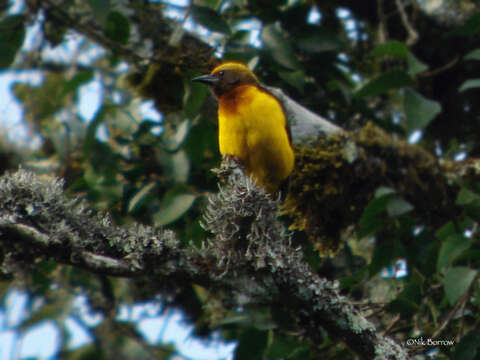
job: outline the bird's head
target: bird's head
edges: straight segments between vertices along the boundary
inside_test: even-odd
[[[241,63],[233,62],[226,62],[214,68],[210,74],[197,77],[191,80],[194,81],[205,83],[211,86],[216,96],[219,97],[240,85],[253,84],[258,84],[258,80],[251,70],[248,69],[248,67]]]

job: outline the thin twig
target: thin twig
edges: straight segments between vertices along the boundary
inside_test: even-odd
[[[446,327],[457,312],[460,307],[462,307],[468,298],[470,292],[467,292],[458,300],[454,307],[450,312],[439,328],[432,334],[431,338],[436,338]]]
[[[419,74],[419,76],[426,77],[434,76],[438,74],[448,70],[453,67],[458,63],[460,59],[459,55],[456,56],[456,57],[446,64],[440,67],[430,71],[426,71]]]
[[[413,45],[417,42],[419,37],[418,32],[414,29],[409,20],[405,10],[405,6],[402,0],[395,0],[396,5],[398,10],[403,24],[408,34],[408,38],[406,42],[408,46],[412,46]]]
[[[398,314],[397,314],[392,321],[388,327],[382,332],[382,336],[385,336],[390,332],[400,319],[400,315]]]
[[[387,22],[383,7],[383,0],[377,0],[377,14],[379,18],[379,29],[378,33],[379,39],[378,39],[380,44],[384,43],[389,40],[388,39],[388,33]]]

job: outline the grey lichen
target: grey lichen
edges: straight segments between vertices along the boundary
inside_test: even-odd
[[[286,266],[285,254],[289,253],[295,257],[299,257],[299,252],[286,250],[292,248],[290,237],[277,217],[279,199],[275,199],[261,187],[258,186],[253,178],[244,175],[241,167],[233,157],[225,157],[220,167],[215,171],[220,180],[220,187],[218,193],[209,197],[209,203],[204,214],[203,227],[215,235],[214,239],[209,242],[208,248],[217,259],[219,268],[223,268],[225,274],[229,269],[229,264],[235,264],[235,268],[242,264],[248,263],[256,270],[267,268],[273,271]]]
[[[234,291],[245,296],[235,296],[244,301],[277,302],[281,305],[290,304],[288,311],[293,311],[305,336],[315,340],[315,334],[320,334],[319,327],[324,327],[331,334],[346,342],[355,350],[366,358],[379,354],[388,349],[387,359],[407,359],[406,351],[392,341],[377,336],[375,326],[364,318],[348,299],[340,294],[339,284],[320,277],[313,273],[302,257],[300,250],[292,248],[291,237],[278,218],[278,200],[274,199],[260,187],[256,185],[254,180],[244,175],[241,167],[233,157],[226,156],[219,169],[215,170],[220,181],[219,192],[209,198],[209,204],[205,213],[204,228],[215,235],[203,249],[214,255],[217,262],[218,279],[227,278],[238,286]],[[249,279],[245,283],[239,279]],[[397,354],[392,357],[391,352]]]
[[[116,274],[146,271],[145,263],[163,256],[168,252],[178,248],[179,242],[175,234],[171,231],[135,224],[128,228],[114,226],[109,215],[92,211],[85,202],[79,199],[72,199],[65,196],[63,188],[65,182],[56,178],[42,178],[31,172],[20,169],[20,170],[0,177],[0,227],[3,244],[2,252],[5,258],[12,259],[12,254],[18,252],[17,260],[28,261],[43,257],[52,257],[70,263]],[[12,238],[22,236],[35,244],[26,250],[17,248]]]
[[[397,344],[391,339],[387,338],[380,338],[379,335],[377,340],[378,344],[375,350],[375,355],[374,360],[394,359],[403,360],[409,360],[410,358],[406,352]]]
[[[23,170],[0,177],[0,258],[3,262],[3,268],[19,269],[23,264],[34,263],[37,258],[49,258],[59,262],[83,267],[93,272],[112,275],[133,277],[145,274],[154,284],[191,285],[192,281],[219,291],[226,306],[235,307],[252,303],[271,304],[276,307],[282,307],[296,319],[300,336],[307,337],[314,342],[323,341],[320,328],[324,328],[333,337],[344,341],[365,358],[406,359],[406,352],[398,344],[377,334],[374,326],[365,319],[346,298],[340,295],[338,283],[329,281],[314,274],[302,257],[302,252],[291,245],[291,236],[277,217],[279,201],[267,193],[243,173],[242,169],[234,159],[227,157],[217,171],[221,183],[219,193],[209,199],[204,226],[215,235],[199,249],[191,247],[183,248],[173,231],[138,225],[120,227],[113,225],[108,215],[94,213],[83,201],[70,199],[63,194],[63,181],[56,179],[39,177]]]

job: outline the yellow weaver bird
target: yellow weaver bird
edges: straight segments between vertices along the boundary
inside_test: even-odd
[[[197,77],[191,80],[205,83],[211,86],[219,102],[218,112],[219,130],[219,148],[222,155],[233,155],[240,160],[248,175],[252,175],[257,179],[257,183],[262,186],[270,193],[275,193],[281,184],[289,175],[292,171],[294,166],[294,156],[290,140],[290,134],[284,110],[278,99],[261,85],[256,77],[243,63],[227,62],[215,67],[210,74]]]

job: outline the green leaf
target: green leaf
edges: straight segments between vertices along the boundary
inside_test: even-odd
[[[300,93],[304,93],[305,81],[306,76],[304,72],[305,71],[300,70],[298,71],[292,71],[288,72],[284,71],[278,72],[278,75],[286,82],[290,85],[297,89]]]
[[[84,150],[84,155],[87,159],[90,155],[96,138],[96,133],[97,129],[104,120],[107,114],[115,110],[115,107],[110,105],[103,105],[99,110],[92,121],[88,125],[85,138],[83,150]]]
[[[375,57],[391,56],[397,58],[406,58],[409,53],[408,47],[404,43],[397,41],[390,41],[379,45],[372,50],[371,55]]]
[[[218,135],[217,130],[211,122],[205,121],[201,121],[193,125],[182,147],[186,151],[188,155],[187,157],[195,167],[201,166],[207,177],[212,175],[206,175],[211,172],[203,166],[212,166],[218,160],[220,155],[218,151]],[[207,157],[209,160],[205,161]]]
[[[465,251],[456,258],[456,261],[463,261],[471,263],[476,263],[480,262],[480,250],[476,249],[468,249]]]
[[[376,57],[390,56],[395,58],[402,59],[407,59],[409,72],[409,75],[414,76],[421,72],[425,71],[429,67],[419,60],[409,51],[408,47],[404,43],[397,41],[391,41],[386,43],[385,43],[378,46],[373,50],[371,54]]]
[[[140,204],[146,200],[150,192],[155,188],[156,184],[156,182],[150,182],[150,183],[145,186],[144,186],[133,196],[129,202],[128,207],[128,212],[131,212],[135,210],[138,206]]]
[[[17,53],[20,49],[22,47],[25,36],[25,28],[24,21],[25,19],[23,15],[13,15],[5,18],[0,22],[0,70],[7,68],[14,60]]]
[[[422,298],[420,287],[414,283],[408,283],[399,295],[387,305],[386,310],[390,312],[397,313],[403,316],[403,317],[410,316],[418,312],[420,303]]]
[[[52,275],[58,267],[58,264],[51,260],[44,260],[36,265],[35,269],[32,269],[30,275],[30,279],[32,287],[34,287],[36,292],[40,293],[44,293],[51,289],[53,280]]]
[[[359,223],[359,236],[361,237],[373,234],[384,226],[385,222],[385,217],[381,216],[386,211],[388,203],[391,198],[387,195],[373,199],[367,206],[363,212],[360,218]]]
[[[185,81],[184,90],[183,107],[185,114],[188,118],[193,118],[199,114],[200,110],[203,105],[208,93],[207,87],[197,82],[192,82],[190,77]]]
[[[130,36],[130,23],[128,19],[121,13],[117,11],[113,11],[108,14],[106,19],[105,26],[105,35],[110,39],[116,42],[123,44],[127,43]]]
[[[32,327],[40,324],[45,321],[59,320],[64,316],[66,309],[69,309],[74,296],[72,293],[69,293],[62,288],[60,288],[55,291],[56,296],[51,298],[47,301],[40,307],[36,309],[31,309],[29,316],[24,317],[19,325],[17,329],[21,331],[25,331]]]
[[[462,235],[458,234],[454,234],[449,236],[446,240],[442,242],[439,253],[437,261],[437,272],[443,272],[444,268],[450,265],[463,253],[470,248],[471,244],[470,240]]]
[[[412,132],[417,129],[422,129],[428,125],[442,110],[440,103],[427,99],[422,95],[410,88],[405,89],[404,102],[404,108],[406,120],[406,127],[409,132]]]
[[[187,181],[190,170],[190,161],[185,151],[181,150],[176,152],[168,157],[167,161],[161,161],[172,178],[173,181],[177,183],[184,183]]]
[[[31,116],[33,121],[41,121],[44,125],[50,122],[52,115],[65,106],[65,97],[61,97],[65,84],[65,77],[63,73],[59,72],[51,72],[45,76],[43,83],[39,86],[33,86],[28,84],[16,83],[13,89],[16,97],[22,102],[27,118]]]
[[[418,303],[407,298],[403,296],[400,296],[393,300],[386,306],[385,310],[391,313],[395,313],[399,314],[403,317],[411,316],[418,312],[419,308]]]
[[[51,321],[60,317],[63,309],[69,304],[65,304],[72,300],[67,298],[60,300],[61,296],[57,296],[54,302],[45,304],[41,308],[37,310],[29,317],[23,318],[21,323],[17,325],[17,330],[23,331],[25,332],[36,326],[37,326],[47,321]]]
[[[199,24],[214,32],[217,32],[229,35],[231,34],[231,30],[228,24],[219,13],[211,8],[204,6],[193,5],[192,10],[192,14],[195,21]]]
[[[236,325],[236,326],[241,325],[246,325],[250,323],[251,319],[251,318],[248,314],[244,313],[235,313],[232,315],[228,315],[221,320],[217,323],[216,324],[217,326]]]
[[[470,52],[464,56],[464,60],[480,60],[480,48],[478,49],[476,49]]]
[[[110,0],[88,0],[88,3],[91,8],[94,15],[100,24],[104,24],[107,18],[108,12],[109,14],[111,3],[110,5]]]
[[[394,71],[387,72],[372,80],[356,92],[354,96],[358,97],[377,96],[382,94],[392,89],[396,89],[412,84],[413,82],[412,78],[408,74],[403,71],[399,70],[392,70]]]
[[[457,196],[456,204],[464,207],[464,212],[472,218],[476,219],[480,218],[480,195],[466,188],[461,188]]]
[[[235,350],[234,360],[263,360],[264,356],[263,355],[267,345],[268,341],[268,332],[255,329],[251,328],[241,334],[240,338],[238,340],[238,344]]]
[[[190,119],[185,119],[179,123],[174,129],[169,129],[169,132],[165,131],[162,135],[162,141],[164,148],[170,152],[174,152],[178,151],[182,144],[185,140],[190,130],[191,123]]]
[[[428,66],[415,57],[412,53],[409,52],[407,56],[407,61],[409,70],[409,74],[414,77],[415,76],[420,73],[423,72],[428,69]]]
[[[228,41],[232,44],[239,45],[247,46],[250,45],[250,31],[246,30],[236,30],[230,37]]]
[[[156,128],[160,128],[159,122],[157,121],[147,119],[142,121],[137,127],[134,133],[129,136],[125,136],[125,140],[120,137],[116,137],[116,141],[124,145],[128,145],[134,142],[137,146],[144,147],[154,147],[158,146],[158,137],[152,133],[152,129]]]
[[[395,193],[395,189],[383,186],[381,186],[377,188],[375,192],[375,198],[380,198],[380,197],[388,195],[393,194]]]
[[[480,344],[480,330],[472,330],[463,337],[460,341],[455,347],[453,359],[458,360],[471,360],[478,359],[477,354],[479,354]]]
[[[301,360],[310,359],[310,350],[307,344],[302,343],[298,341],[292,337],[283,336],[276,332],[273,336],[273,340],[269,342],[265,356],[265,359],[272,359]]]
[[[395,190],[387,187],[379,187],[375,193],[375,197],[367,206],[361,216],[359,222],[359,236],[367,236],[376,232],[386,224],[387,219],[385,215],[392,217],[396,217],[409,212],[414,208],[410,203],[403,199],[394,196]]]
[[[300,66],[298,60],[295,56],[292,48],[289,43],[286,39],[281,31],[273,24],[265,26],[264,27],[261,34],[261,40],[263,41],[265,50],[269,52],[273,60],[279,64],[283,66],[292,70],[299,70]]]
[[[471,204],[480,200],[480,195],[466,188],[462,187],[459,192],[457,196],[456,203],[458,205],[467,205]]]
[[[466,293],[475,277],[477,276],[477,271],[467,267],[455,267],[450,269],[449,269],[445,275],[443,283],[446,295],[451,305],[455,304],[460,297]]]
[[[396,217],[404,214],[409,212],[414,209],[413,205],[412,205],[404,199],[395,197],[389,200],[386,207],[387,212],[390,217]]]
[[[218,4],[218,0],[202,0],[202,4],[204,4],[204,5],[214,9],[216,8]]]
[[[412,282],[418,286],[423,286],[423,285],[425,282],[426,278],[417,268],[413,267],[410,272]]]
[[[163,226],[172,222],[178,219],[188,211],[192,205],[197,196],[194,194],[183,189],[183,187],[178,187],[170,190],[166,193],[162,199],[161,203],[161,207],[159,211],[154,214],[154,220],[155,226]]]
[[[300,33],[295,34],[295,38],[298,39],[295,44],[299,48],[304,51],[310,53],[318,53],[334,51],[341,51],[344,47],[344,43],[335,35],[328,32],[321,28],[313,26]]]
[[[465,23],[454,32],[455,35],[464,36],[472,36],[476,34],[476,33],[480,31],[480,14],[478,13],[469,18]]]
[[[454,234],[457,234],[456,225],[451,221],[450,221],[438,229],[435,233],[435,236],[441,240],[445,240],[450,236]]]
[[[63,96],[75,91],[82,85],[88,82],[92,79],[94,74],[92,69],[87,69],[89,70],[79,71],[73,78],[66,82],[62,93],[61,96]]]
[[[478,78],[476,79],[470,79],[466,81],[460,86],[459,91],[460,92],[462,92],[473,88],[477,88],[480,87],[480,79]]]
[[[400,243],[394,239],[389,240],[382,243],[376,245],[371,261],[368,267],[369,275],[371,277],[377,274],[385,267],[390,267],[395,260],[406,255]]]

